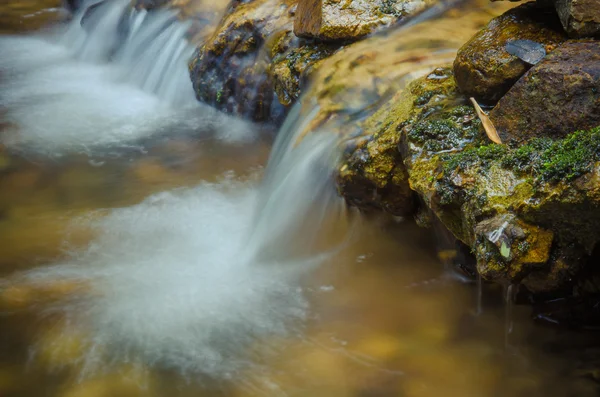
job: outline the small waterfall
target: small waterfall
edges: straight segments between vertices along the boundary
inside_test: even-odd
[[[286,257],[288,261],[295,258],[302,262],[313,259],[311,254],[329,252],[344,241],[346,234],[335,229],[339,227],[347,231],[346,205],[336,192],[333,171],[341,155],[341,149],[338,135],[327,131],[314,131],[302,139],[301,135],[317,113],[318,107],[310,106],[302,112],[302,104],[298,103],[294,107],[280,131],[274,144],[259,195],[258,206],[255,216],[253,231],[249,245],[254,252],[253,256],[260,262],[277,262]],[[298,251],[291,252],[294,248]]]
[[[82,287],[43,310],[65,319],[63,334],[78,336],[85,349],[73,364],[83,365],[82,376],[94,375],[99,371],[113,370],[126,363],[147,365],[176,370],[185,374],[223,380],[241,377],[247,368],[259,366],[264,355],[277,354],[278,349],[266,341],[300,334],[309,307],[300,281],[316,266],[331,256],[350,230],[336,221],[345,217],[343,200],[336,194],[331,178],[337,156],[337,140],[334,135],[316,131],[299,142],[298,135],[313,111],[303,114],[296,108],[295,116],[280,133],[262,185],[228,176],[217,183],[203,183],[195,188],[157,194],[132,207],[112,210],[99,219],[81,219],[82,224],[92,229],[96,236],[87,247],[72,250],[63,261],[18,276],[14,281],[43,290],[59,282]],[[252,350],[259,342],[262,347],[259,351]]]
[[[196,102],[187,70],[187,63],[194,49],[185,39],[191,23],[179,21],[176,12],[171,10],[160,10],[151,12],[131,8],[128,0],[99,1],[93,0],[84,5],[77,13],[60,38],[60,43],[71,49],[77,58],[89,62],[110,62],[122,68],[120,78],[124,81],[137,85],[145,91],[156,95],[174,105],[180,106]]]
[[[167,10],[137,10],[132,8],[127,0],[87,0],[69,23],[38,35],[16,36],[0,36],[0,106],[4,112],[2,121],[11,126],[0,138],[2,143],[22,150],[40,152],[48,156],[56,157],[68,152],[80,152],[90,155],[102,154],[113,148],[141,148],[146,140],[163,134],[173,136],[177,134],[211,136],[231,142],[244,142],[255,138],[255,129],[249,124],[220,114],[210,107],[198,103],[195,97],[186,64],[193,50],[185,38],[190,24],[178,20],[175,12]]]
[[[483,312],[483,280],[481,274],[477,273],[476,278],[476,307],[475,314],[478,316],[482,314]]]

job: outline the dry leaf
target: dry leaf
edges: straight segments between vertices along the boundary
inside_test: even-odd
[[[476,111],[478,116],[482,123],[487,136],[493,142],[497,144],[503,144],[499,136],[495,127],[492,122],[487,115],[481,108],[474,98],[471,97],[470,99]]]

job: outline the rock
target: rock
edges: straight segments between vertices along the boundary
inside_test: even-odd
[[[294,33],[300,37],[315,38],[324,41],[349,40],[357,40],[371,33],[378,28],[389,25],[401,18],[414,14],[435,2],[431,0],[311,0],[299,0],[294,25]]]
[[[383,210],[391,214],[402,216],[410,215],[415,211],[416,196],[411,192],[398,148],[400,134],[394,129],[405,120],[412,103],[406,99],[401,107],[396,100],[410,80],[430,73],[435,66],[452,62],[456,50],[483,25],[488,22],[491,11],[499,14],[508,7],[502,4],[490,4],[488,0],[477,3],[482,7],[475,7],[461,14],[449,13],[434,21],[424,21],[418,27],[389,31],[346,46],[320,63],[302,105],[305,116],[300,127],[305,134],[318,131],[343,135],[345,144],[345,152],[337,180],[339,191],[349,203],[364,210]],[[433,75],[432,79],[444,79],[444,72]]]
[[[338,131],[343,127],[342,133],[349,137],[358,129],[358,136],[370,137],[377,131],[361,127],[358,122],[371,116],[379,109],[398,91],[402,90],[410,80],[427,74],[436,67],[453,61],[458,48],[476,32],[489,21],[490,14],[497,15],[508,9],[510,5],[499,3],[491,3],[487,0],[477,0],[474,7],[459,13],[447,13],[437,19],[423,21],[416,26],[388,31],[345,46],[322,62],[312,79],[312,83],[306,93],[306,108],[317,105],[319,109],[311,122],[306,124],[305,133],[327,124],[328,129]]]
[[[431,211],[434,223],[439,221],[456,238],[469,247],[476,259],[476,271],[487,280],[505,284],[520,284],[535,293],[581,291],[582,282],[590,271],[590,259],[600,245],[600,231],[596,229],[600,218],[600,127],[573,133],[565,137],[535,139],[519,147],[494,144],[489,141],[473,108],[466,97],[458,89],[450,69],[438,68],[431,73],[414,81],[380,105],[377,111],[358,124],[356,131],[370,131],[355,138],[339,169],[338,181],[341,192],[349,202],[363,209],[381,209],[393,215],[407,215],[414,212],[416,203]]]
[[[600,2],[596,0],[554,0],[555,6],[563,26],[570,36],[577,38],[591,36],[600,36]]]
[[[257,121],[263,121],[282,118],[289,107],[299,95],[300,84],[315,63],[334,52],[339,46],[322,45],[297,39],[292,32],[294,6],[296,0],[253,0],[243,3],[234,2],[213,35],[197,51],[190,64],[191,77],[198,99],[214,106],[219,109]]]
[[[475,97],[480,103],[493,104],[505,94],[510,88],[531,66],[527,63],[506,51],[506,45],[517,40],[528,40],[542,44],[547,52],[552,51],[558,45],[567,39],[561,27],[560,22],[553,11],[530,2],[510,10],[493,20],[462,47],[458,52],[454,65],[454,74],[459,87],[465,95]]]
[[[477,258],[477,270],[485,279],[502,283],[521,284],[533,292],[551,292],[575,287],[585,274],[587,261],[600,241],[600,233],[594,229],[600,218],[600,128],[577,132],[561,139],[536,139],[517,148],[489,143],[481,131],[463,135],[464,139],[452,138],[444,141],[443,151],[427,149],[437,141],[423,125],[438,125],[442,121],[449,125],[456,125],[451,104],[457,101],[464,103],[465,98],[450,96],[440,104],[433,103],[435,95],[426,107],[435,106],[438,110],[417,112],[403,128],[402,151],[410,185],[444,225],[460,240],[469,246]],[[432,85],[421,80],[415,83],[424,87]],[[448,131],[449,138],[451,129],[440,128],[439,132]]]
[[[570,41],[565,43],[550,54],[541,62],[524,75],[498,103],[496,107],[491,111],[490,116],[503,141],[514,140],[520,142],[527,141],[535,137],[563,138],[573,131],[592,128],[600,125],[600,42],[592,40],[585,41]]]
[[[301,89],[304,84],[308,79],[310,74],[317,69],[321,61],[330,56],[338,50],[340,46],[336,44],[317,43],[300,39],[294,36],[293,33],[288,31],[283,34],[281,39],[271,48],[271,62],[268,68],[268,75],[271,82],[277,98],[280,104],[288,108],[300,97]]]
[[[292,29],[290,10],[294,2],[293,0],[252,0],[244,3],[233,3],[214,33],[198,51],[190,63],[191,77],[198,99],[214,106],[219,109],[255,120],[266,120],[272,112],[270,108],[274,96],[269,84],[266,74],[268,63],[267,54],[263,53],[267,39],[276,32]]]

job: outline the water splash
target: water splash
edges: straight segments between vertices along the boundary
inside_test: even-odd
[[[130,363],[173,369],[185,374],[198,374],[221,380],[240,376],[244,369],[259,366],[265,355],[276,354],[278,350],[264,340],[300,334],[308,308],[300,280],[316,265],[329,257],[332,244],[314,244],[324,229],[327,217],[323,214],[335,213],[344,206],[330,181],[337,142],[326,134],[315,134],[300,142],[289,138],[296,136],[296,128],[290,128],[279,135],[273,158],[267,169],[265,182],[259,187],[252,181],[242,181],[230,176],[216,184],[204,183],[195,188],[157,194],[132,207],[112,210],[98,219],[80,220],[97,235],[86,248],[70,250],[65,259],[56,264],[40,268],[19,276],[13,281],[42,290],[56,283],[66,283],[83,287],[43,310],[64,319],[63,335],[79,334],[84,351],[72,362],[83,369],[82,377]],[[342,241],[347,233],[342,227],[339,231]]]
[[[88,1],[67,25],[55,28],[44,35],[0,37],[0,105],[5,111],[1,119],[9,127],[0,138],[3,143],[11,147],[42,152],[47,155],[55,155],[70,151],[89,153],[105,146],[128,146],[144,138],[165,134],[215,135],[222,139],[233,141],[253,139],[255,133],[249,124],[222,115],[196,101],[187,69],[187,61],[193,51],[185,37],[188,25],[178,20],[172,11],[160,10],[151,12],[131,9],[126,0],[98,2]]]

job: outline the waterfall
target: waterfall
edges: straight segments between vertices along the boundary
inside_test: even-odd
[[[97,153],[111,147],[128,147],[140,145],[140,141],[166,134],[214,135],[220,139],[243,142],[255,137],[254,129],[247,123],[225,116],[196,101],[186,64],[194,49],[186,40],[189,23],[178,20],[174,11],[168,10],[145,11],[132,9],[127,0],[86,1],[68,23],[38,34],[23,36],[0,36],[0,106],[4,111],[3,120],[12,127],[0,136],[0,141],[8,146],[28,151],[36,151],[48,156],[56,156],[69,152]]]
[[[72,50],[75,57],[88,62],[111,62],[121,68],[120,78],[141,88],[145,91],[156,95],[172,104],[180,106],[196,102],[187,71],[187,63],[193,53],[193,48],[185,39],[191,23],[179,21],[176,12],[171,10],[163,10],[151,12],[131,8],[128,0],[101,1],[92,0],[79,10],[60,37],[59,42]]]

